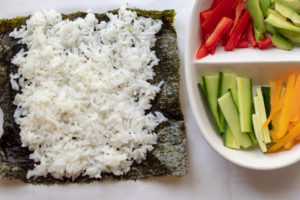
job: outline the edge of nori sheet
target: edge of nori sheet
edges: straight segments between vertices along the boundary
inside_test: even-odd
[[[92,179],[86,176],[80,176],[74,180],[67,178],[60,180],[56,179],[51,176],[26,179],[27,170],[32,168],[34,163],[28,158],[30,151],[26,148],[21,147],[19,129],[13,118],[13,113],[16,108],[12,103],[16,92],[11,89],[11,85],[9,79],[9,74],[16,71],[18,68],[10,63],[11,58],[22,48],[26,48],[26,46],[17,44],[17,40],[8,37],[9,32],[24,25],[26,21],[29,17],[19,17],[11,19],[4,19],[0,20],[0,87],[2,88],[0,100],[0,106],[4,113],[4,134],[0,141],[0,146],[2,150],[0,153],[0,176],[12,179],[19,179],[27,183],[40,184],[46,184],[76,182],[90,182],[96,180],[102,180],[107,178],[114,179],[142,179],[155,176],[173,175],[180,176],[187,174],[188,170],[187,164],[186,145],[186,137],[184,119],[181,109],[179,92],[180,72],[180,61],[177,43],[177,35],[173,25],[175,14],[175,10],[154,11],[148,10],[130,9],[136,12],[139,16],[150,17],[154,19],[161,19],[163,22],[162,28],[156,36],[157,40],[154,49],[157,56],[160,60],[159,64],[153,68],[156,75],[153,80],[148,81],[153,84],[157,84],[164,81],[161,91],[152,102],[152,108],[147,112],[160,111],[168,118],[168,121],[161,124],[155,130],[158,135],[158,140],[153,151],[149,152],[146,159],[140,164],[135,163],[131,166],[131,170],[125,175],[121,176],[115,176],[111,174],[103,174],[103,179]],[[72,20],[80,17],[84,17],[87,13],[79,12],[69,14],[63,14],[63,18]],[[99,21],[108,20],[106,14],[95,14]],[[117,14],[118,10],[113,10],[112,13]]]

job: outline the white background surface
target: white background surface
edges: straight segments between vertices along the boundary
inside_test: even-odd
[[[203,139],[197,126],[193,118],[185,90],[184,77],[182,68],[182,83],[181,87],[182,95],[182,105],[185,117],[188,138],[189,174],[181,178],[171,177],[153,178],[142,181],[105,181],[100,183],[84,184],[71,184],[63,186],[40,186],[26,185],[18,181],[14,181],[0,180],[0,200],[9,200],[62,199],[66,200],[70,199],[74,200],[81,199],[122,199],[141,200],[153,199],[157,200],[164,199],[169,199],[173,200],[182,199],[220,199],[224,200],[231,199],[237,200],[244,199],[300,199],[300,163],[294,165],[283,169],[272,171],[254,171],[238,167],[225,160],[215,153],[206,143]],[[94,12],[101,12],[119,7],[127,2],[129,7],[135,7],[145,9],[175,9],[177,13],[175,25],[178,33],[178,41],[181,55],[182,63],[184,63],[184,55],[185,33],[193,2],[192,0],[124,0],[49,0],[45,1],[31,0],[1,0],[0,13],[0,18],[29,14],[36,10],[55,8],[61,12],[84,11],[90,7]]]

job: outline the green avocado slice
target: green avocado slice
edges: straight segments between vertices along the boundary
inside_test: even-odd
[[[273,26],[274,27],[288,30],[293,31],[297,33],[300,33],[300,27],[295,26],[295,25],[290,22],[286,21],[282,18],[278,16],[273,13],[270,13],[267,19],[265,19],[265,22]]]
[[[297,12],[297,11],[287,5],[281,1],[279,0],[275,0],[275,10],[279,12],[279,13],[285,17],[290,19],[296,26],[300,26],[300,16]]]

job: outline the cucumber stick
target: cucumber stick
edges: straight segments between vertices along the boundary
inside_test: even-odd
[[[238,100],[240,120],[241,131],[244,132],[252,132],[252,87],[252,83],[251,79],[242,77],[238,77],[237,80],[237,86]]]
[[[270,116],[271,108],[270,92],[270,87],[262,86],[261,88],[264,101],[265,108],[266,110],[266,115],[268,119],[269,114]],[[272,122],[268,125],[270,131],[272,128]]]
[[[233,134],[230,128],[228,127],[230,126],[226,126],[225,131],[223,135],[223,138],[224,146],[234,149],[240,149],[240,145],[236,142],[236,139],[235,139]]]
[[[259,122],[260,128],[265,123],[267,119],[266,115],[266,111],[263,98],[262,91],[260,87],[258,88],[257,89],[257,97],[254,97],[254,102],[255,112],[257,116],[257,118]],[[270,133],[269,135],[269,130],[268,126],[262,130],[262,134],[263,138],[260,138],[264,141],[263,142],[267,144],[271,142]]]
[[[218,103],[226,121],[226,122],[231,130],[237,143],[244,148],[249,148],[252,144],[252,142],[248,134],[241,131],[240,120],[239,111],[238,113],[237,107],[236,107],[231,93],[229,92],[228,92],[218,99]]]
[[[220,122],[219,113],[217,101],[218,95],[219,80],[219,76],[217,75],[209,75],[207,76],[203,76],[203,85],[205,93],[204,96],[206,96],[206,100],[211,113],[217,129],[219,133],[225,132],[224,131],[223,123],[222,125]]]
[[[266,144],[264,143],[263,142],[260,138],[262,138],[262,133],[260,124],[256,114],[253,114],[252,117],[253,124],[254,130],[257,140],[259,147],[263,153],[267,151]]]
[[[253,144],[257,144],[257,140],[254,132],[253,130],[252,132],[248,133],[251,140]],[[253,122],[252,123],[253,125]]]
[[[232,95],[234,102],[237,107],[237,108],[239,111],[238,98],[237,90],[233,89],[230,89],[230,91]]]
[[[220,72],[219,75],[219,85],[218,98],[222,96],[230,89],[236,90],[237,86],[236,80],[237,76],[235,74],[224,72]],[[226,124],[224,120],[224,117],[221,111],[219,114],[220,122],[220,124],[224,126],[222,127],[226,127]]]
[[[199,82],[198,85],[198,87],[201,93],[205,99],[206,102],[207,97],[206,90],[205,92],[204,84],[201,82]]]

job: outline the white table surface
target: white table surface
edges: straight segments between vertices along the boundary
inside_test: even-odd
[[[69,12],[81,10],[84,11],[90,8],[95,12],[102,12],[110,9],[114,9],[126,4],[130,7],[135,7],[145,9],[175,9],[177,13],[175,24],[178,34],[178,40],[182,63],[182,70],[181,68],[182,80],[181,88],[182,94],[182,107],[184,112],[188,138],[189,174],[181,178],[173,177],[152,178],[142,181],[105,181],[100,183],[96,182],[91,184],[71,184],[63,186],[40,186],[26,185],[19,181],[0,180],[0,200],[13,200],[58,199],[68,200],[87,199],[120,199],[143,200],[152,199],[157,200],[164,199],[168,200],[187,199],[211,199],[216,200],[220,199],[225,200],[232,199],[236,200],[247,199],[251,200],[256,199],[281,199],[300,199],[300,163],[279,170],[271,171],[254,171],[238,167],[227,161],[214,152],[203,139],[199,129],[194,121],[187,97],[184,80],[184,53],[185,35],[187,27],[188,18],[192,8],[193,0],[69,0],[48,0],[44,1],[40,0],[1,0],[0,13],[0,18],[29,14],[36,10],[56,8],[58,11]]]

